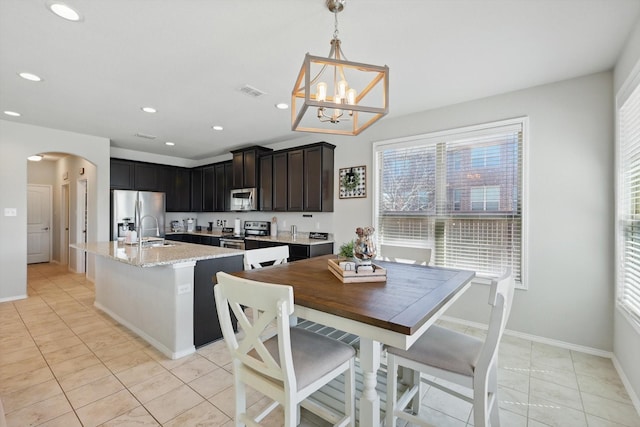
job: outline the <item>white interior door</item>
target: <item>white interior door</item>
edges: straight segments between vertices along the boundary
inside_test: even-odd
[[[51,242],[51,212],[52,208],[51,193],[51,187],[42,185],[28,185],[27,206],[27,247],[28,255],[27,260],[28,264],[46,262],[50,262]]]
[[[64,265],[68,265],[70,258],[69,254],[70,250],[69,246],[70,240],[69,236],[70,218],[70,209],[69,188],[69,184],[62,185],[62,222],[61,245],[61,263]]]

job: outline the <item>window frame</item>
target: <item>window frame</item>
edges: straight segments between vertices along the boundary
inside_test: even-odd
[[[528,249],[529,243],[529,212],[528,208],[529,182],[528,166],[529,152],[529,119],[526,115],[513,118],[431,132],[386,140],[374,141],[372,151],[373,177],[372,181],[374,188],[372,200],[372,224],[376,224],[379,208],[379,189],[381,185],[381,171],[378,162],[378,153],[384,149],[392,147],[398,149],[413,147],[418,139],[426,144],[441,142],[448,139],[459,139],[467,135],[481,134],[497,127],[506,127],[512,125],[520,125],[522,134],[522,152],[521,166],[522,188],[521,207],[522,211],[521,224],[521,281],[516,282],[516,288],[526,290],[528,289],[529,253]],[[476,276],[472,283],[490,285],[492,281],[490,278]]]
[[[625,250],[624,251],[626,241],[623,237],[626,229],[626,222],[623,217],[625,216],[624,205],[626,194],[623,193],[624,189],[624,174],[622,157],[621,122],[620,111],[628,99],[633,95],[636,90],[640,91],[640,62],[638,62],[615,96],[615,181],[615,261],[614,272],[615,294],[615,304],[616,310],[622,314],[629,322],[636,331],[640,334],[640,313],[633,312],[625,303],[623,292],[624,283],[621,283],[623,277]]]

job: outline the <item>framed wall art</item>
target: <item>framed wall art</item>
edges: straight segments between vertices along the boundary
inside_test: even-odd
[[[360,166],[345,168],[341,168],[339,171],[339,199],[352,198],[362,198],[366,197],[366,166]]]

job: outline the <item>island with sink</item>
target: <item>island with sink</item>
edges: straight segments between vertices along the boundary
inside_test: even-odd
[[[95,255],[95,306],[144,339],[168,357],[175,359],[191,354],[198,347],[222,337],[217,315],[213,293],[216,271],[232,272],[242,270],[244,251],[240,250],[180,242],[155,242],[144,245],[129,245],[122,242],[72,243],[71,248]]]

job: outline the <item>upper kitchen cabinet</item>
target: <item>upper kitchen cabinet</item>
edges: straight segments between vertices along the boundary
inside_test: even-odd
[[[259,184],[258,188],[259,210],[264,211],[273,211],[273,154],[260,156],[259,163]]]
[[[215,165],[203,167],[203,212],[213,212],[215,209],[216,187]]]
[[[287,204],[287,211],[304,211],[304,188],[305,188],[303,180],[304,174],[304,149],[298,149],[287,152],[287,160],[288,166],[287,191],[288,195]]]
[[[287,167],[288,173],[287,184],[288,194],[288,211],[333,212],[334,174],[334,145],[322,142],[305,146],[289,151],[287,159],[288,163]]]
[[[327,143],[319,143],[314,145],[304,148],[304,161],[303,176],[304,190],[303,211],[328,212],[333,212],[334,178],[334,152],[335,146]]]
[[[228,211],[230,210],[229,201],[229,192],[231,188],[233,178],[232,171],[232,161],[227,162],[217,163],[215,166],[215,197],[214,210],[217,212]]]
[[[190,201],[191,197],[191,173],[189,169],[181,167],[167,166],[163,168],[163,174],[165,182],[166,202],[166,212],[189,212],[191,209],[191,205]]]
[[[110,188],[115,189],[126,189],[124,190],[134,189],[134,165],[132,161],[111,158],[110,161]]]
[[[149,163],[140,163],[136,162],[134,165],[134,181],[136,190],[149,191],[164,191],[164,182],[161,171],[161,165]]]
[[[203,167],[198,167],[191,169],[191,212],[203,212]]]
[[[264,211],[321,212],[333,212],[333,203],[334,145],[323,142],[279,151],[261,156],[259,163],[260,167],[259,180],[260,210]]]
[[[232,151],[233,156],[232,163],[232,188],[252,188],[258,186],[258,171],[259,159],[261,155],[272,152],[272,150],[264,147],[256,146],[246,148]]]

